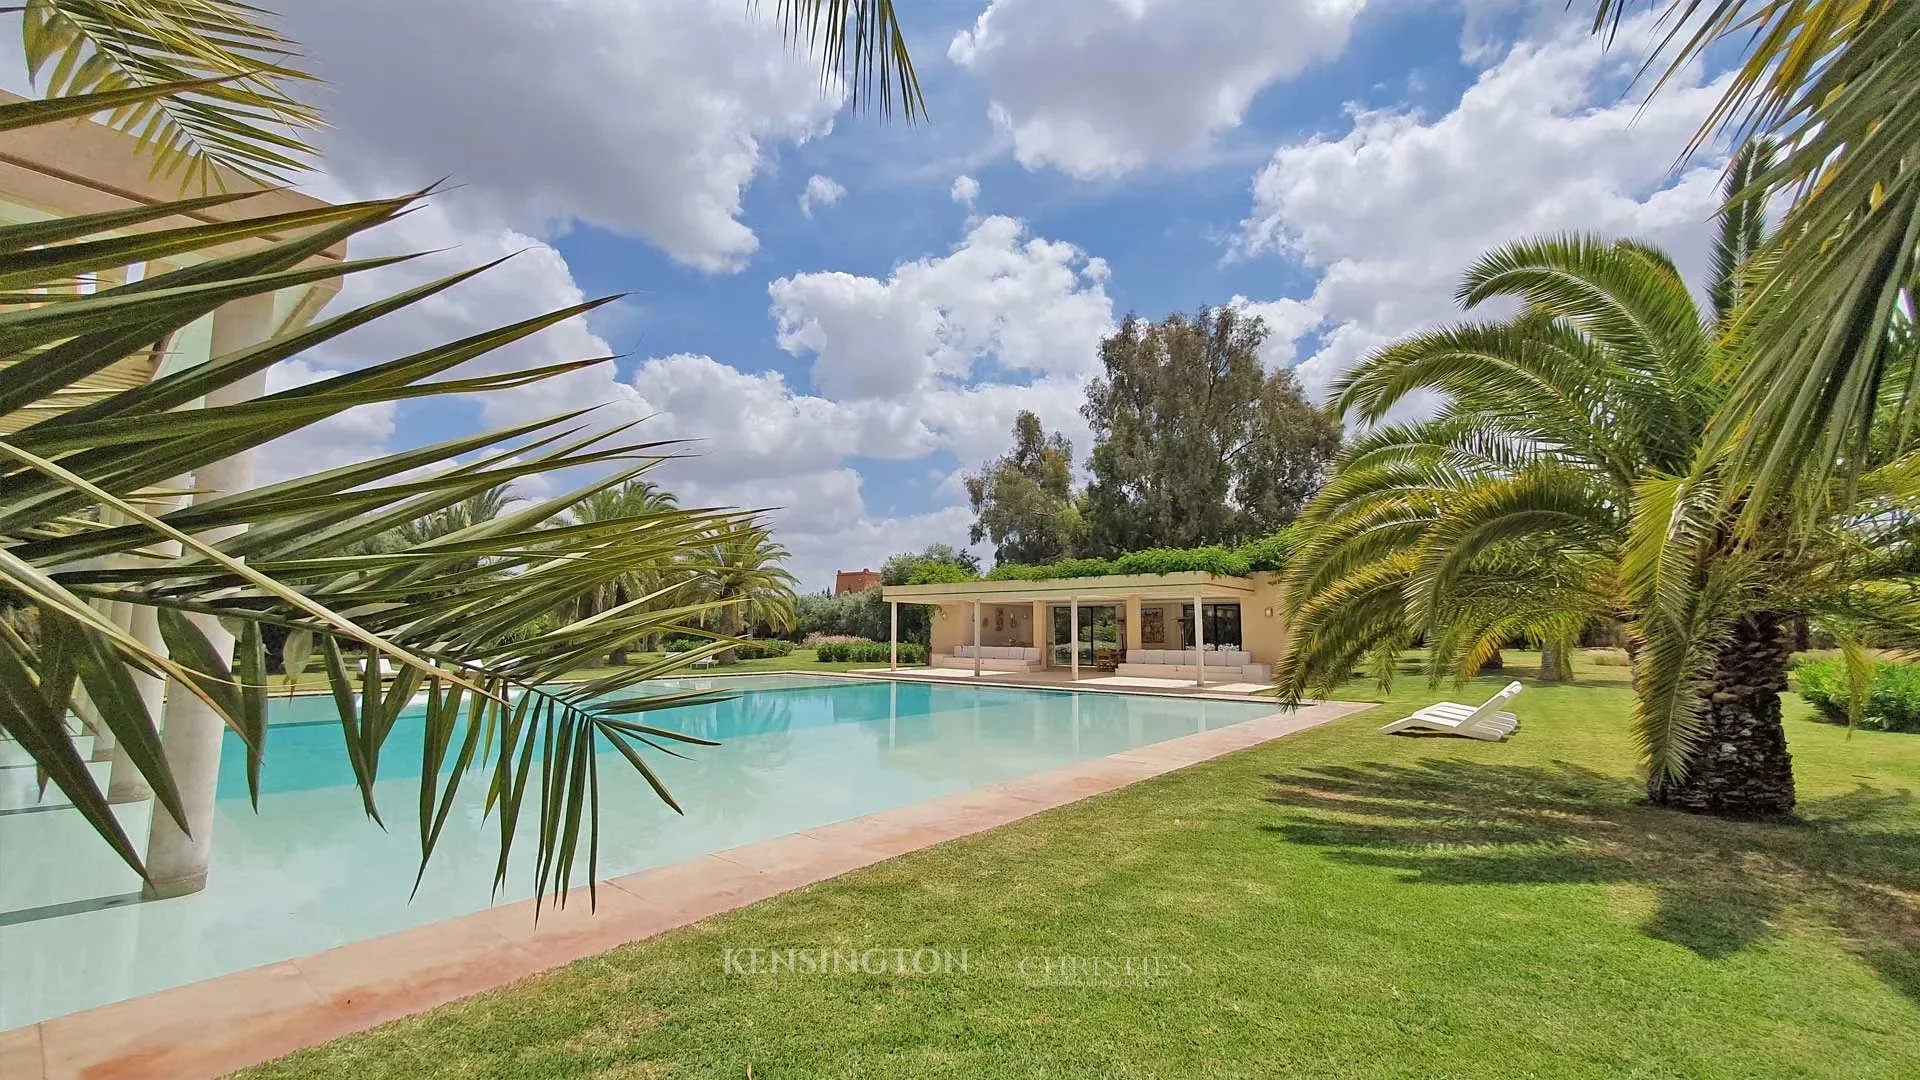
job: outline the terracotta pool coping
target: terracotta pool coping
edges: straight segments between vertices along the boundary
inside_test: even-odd
[[[585,888],[575,889],[566,908],[545,910],[536,927],[530,899],[122,1001],[0,1033],[0,1078],[32,1080],[214,1077],[413,1014],[899,855],[983,831],[1371,708],[1368,703],[1324,702],[1232,725],[600,882],[597,910],[589,910]]]

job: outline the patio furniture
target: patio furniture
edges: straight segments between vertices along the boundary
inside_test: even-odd
[[[1504,741],[1520,724],[1514,713],[1500,711],[1500,707],[1515,698],[1525,687],[1515,680],[1477,708],[1452,702],[1442,702],[1430,705],[1379,730],[1386,734],[1426,731],[1463,736],[1488,741]]]

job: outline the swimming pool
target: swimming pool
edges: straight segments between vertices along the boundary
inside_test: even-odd
[[[125,998],[472,912],[532,894],[521,837],[510,882],[497,898],[491,894],[498,826],[482,819],[485,780],[466,783],[417,895],[408,900],[419,858],[415,815],[422,730],[418,713],[403,714],[386,746],[376,796],[390,828],[384,832],[365,817],[343,752],[336,714],[327,698],[300,697],[274,701],[258,815],[247,804],[243,753],[232,735],[223,755],[209,886],[190,897],[137,904],[138,882],[69,809],[0,817],[0,1030]],[[710,688],[740,692],[733,700],[654,713],[651,722],[723,742],[680,760],[657,755],[652,763],[687,813],[676,817],[611,749],[601,765],[602,824],[599,876],[612,877],[1272,714],[1273,704],[812,676],[683,678],[651,684],[651,690]],[[144,840],[148,808],[120,808],[130,835]]]

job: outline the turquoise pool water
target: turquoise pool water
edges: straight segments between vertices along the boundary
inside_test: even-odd
[[[71,810],[0,813],[0,1029],[467,913],[531,895],[524,858],[499,898],[491,895],[497,827],[481,817],[485,780],[468,780],[417,896],[408,899],[418,863],[417,802],[422,730],[417,711],[402,715],[384,751],[376,796],[390,827],[384,832],[363,816],[330,700],[303,696],[274,702],[259,813],[247,805],[243,755],[231,735],[222,761],[210,883],[200,894],[167,901],[133,902],[138,880],[112,857]],[[1271,714],[1272,704],[803,676],[673,679],[652,689],[714,688],[740,692],[730,701],[653,713],[652,722],[723,742],[680,760],[657,755],[654,764],[687,813],[673,815],[611,749],[601,763],[602,823],[600,875],[611,877]],[[120,810],[136,844],[145,838],[148,808]]]

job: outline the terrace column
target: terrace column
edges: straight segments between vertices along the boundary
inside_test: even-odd
[[[183,832],[167,812],[153,813],[145,859],[150,879],[145,891],[149,897],[162,898],[188,894],[205,888],[210,859],[216,789],[225,724],[220,715],[194,694],[184,691],[168,694],[162,737],[163,753],[180,791],[188,832]],[[275,298],[270,294],[232,301],[214,313],[210,356],[219,357],[258,344],[271,334]],[[252,454],[245,451],[196,471],[192,502],[197,505],[252,486]],[[204,403],[211,408],[256,398],[265,388],[265,372],[260,372],[208,394]],[[195,614],[191,617],[218,656],[231,660],[234,638],[215,617]],[[202,538],[216,541],[241,530],[237,528],[207,531]]]
[[[1039,651],[1042,670],[1046,667],[1050,659],[1046,650],[1048,646],[1042,639],[1043,633],[1042,627],[1045,622],[1048,610],[1045,601],[1033,600],[1030,605],[1031,632],[1029,636],[1031,647]]]
[[[894,601],[889,604],[890,610],[890,670],[897,670],[899,666],[898,633],[898,601]]]
[[[1077,597],[1070,597],[1070,639],[1071,679],[1077,683],[1079,677],[1079,663],[1078,659],[1079,637],[1079,622]]]
[[[972,604],[972,614],[973,618],[972,633],[973,657],[973,675],[977,678],[981,673],[980,639],[981,629],[981,616],[980,603],[977,599]]]
[[[1203,598],[1197,595],[1194,599],[1194,635],[1196,647],[1196,667],[1197,673],[1196,686],[1201,688],[1205,686],[1204,662],[1205,658],[1205,644],[1203,610]]]
[[[1126,651],[1131,652],[1143,648],[1141,625],[1141,603],[1138,595],[1131,595],[1125,598],[1125,616],[1126,628],[1123,646]]]

